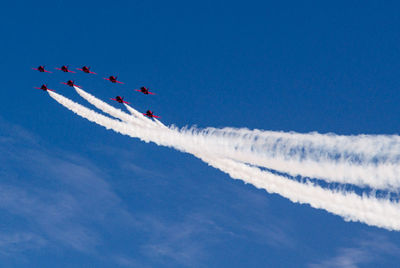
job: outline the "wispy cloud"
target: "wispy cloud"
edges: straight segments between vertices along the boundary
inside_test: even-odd
[[[262,245],[279,249],[292,249],[297,243],[291,235],[290,226],[287,222],[279,220],[272,215],[259,217],[250,213],[245,212],[246,208],[240,206],[241,200],[246,198],[253,199],[253,202],[261,202],[266,201],[253,196],[255,194],[248,193],[239,197],[237,203],[226,206],[221,205],[227,211],[221,211],[207,208],[187,215],[174,221],[167,221],[150,215],[142,220],[148,227],[144,229],[150,233],[150,238],[147,244],[142,246],[142,253],[148,256],[158,264],[173,263],[190,267],[204,266],[213,254],[209,249],[226,245],[234,242],[243,241],[243,244],[258,246]],[[255,219],[260,222],[254,222]]]
[[[122,255],[115,255],[117,256],[113,256],[112,258],[115,262],[117,264],[124,267],[133,268],[142,268],[151,267],[141,262],[140,262],[132,258]]]
[[[35,136],[22,128],[8,123],[1,120],[0,128],[2,132],[0,143],[2,154],[0,158],[2,181],[0,185],[0,213],[11,215],[21,218],[24,225],[25,233],[17,233],[13,236],[0,235],[0,251],[3,242],[20,240],[24,239],[32,242],[36,241],[36,245],[44,245],[43,241],[47,241],[46,245],[53,247],[67,247],[82,252],[95,252],[96,247],[103,242],[101,235],[92,227],[94,223],[104,220],[109,212],[128,221],[132,220],[129,213],[124,210],[120,200],[106,181],[107,177],[94,165],[87,160],[77,155],[57,150],[49,150],[46,145],[37,146],[41,141]],[[14,247],[24,250],[23,243],[14,242]]]
[[[27,220],[28,226],[31,230],[39,230],[41,234],[45,235],[49,241],[58,241],[65,245],[80,251],[91,251],[98,242],[97,236],[83,225],[80,223],[81,209],[81,203],[78,197],[63,191],[54,192],[50,190],[42,189],[36,189],[28,191],[18,187],[0,184],[0,208],[13,215],[15,215]]]
[[[159,219],[152,217],[148,217],[145,221],[148,225],[148,230],[151,230],[151,239],[147,244],[142,246],[142,253],[161,262],[165,259],[173,260],[182,265],[192,266],[201,262],[207,255],[206,245],[212,244],[216,232],[218,233],[217,227],[214,222],[198,214],[187,215],[182,221],[171,222],[161,221]]]
[[[104,145],[97,145],[95,146],[90,146],[91,151],[104,156],[111,157],[115,158],[118,167],[127,172],[134,172],[134,174],[145,177],[153,178],[157,177],[158,178],[164,178],[165,174],[160,173],[155,170],[144,169],[140,163],[143,163],[150,160],[144,159],[142,155],[137,155],[134,148],[122,148],[118,147],[118,148],[110,146]],[[134,164],[138,162],[140,164]]]
[[[10,255],[27,250],[43,248],[48,242],[42,237],[33,233],[24,232],[23,230],[19,232],[6,232],[0,233],[0,253],[3,255]]]
[[[353,246],[347,247],[342,247],[338,249],[335,255],[326,259],[315,263],[309,264],[310,268],[334,267],[353,268],[359,267],[361,265],[371,263],[378,263],[381,258],[389,256],[396,256],[400,253],[400,249],[397,245],[393,243],[385,236],[374,234],[368,234],[364,237],[359,239],[355,242]]]
[[[264,194],[264,192],[256,190],[250,190],[242,185],[233,184],[228,188],[220,189],[216,189],[214,185],[207,190],[207,196],[212,196],[221,195],[221,191],[225,192],[229,191],[229,195],[235,196],[235,203],[228,199],[220,198],[218,202],[221,202],[220,206],[224,208],[224,211],[220,211],[210,210],[202,213],[220,224],[220,228],[229,229],[230,235],[236,239],[243,239],[248,243],[267,246],[279,249],[293,249],[298,243],[295,238],[293,225],[288,218],[277,217],[274,212],[273,208],[270,207],[269,196]]]

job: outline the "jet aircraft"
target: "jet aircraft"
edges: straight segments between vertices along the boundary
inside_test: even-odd
[[[112,82],[113,83],[117,83],[124,84],[124,83],[117,80],[117,76],[110,76],[109,78],[105,78],[103,79],[108,80]]]
[[[60,70],[64,72],[72,73],[76,73],[73,71],[69,70],[68,66],[63,65],[61,68],[56,68],[54,69]]]
[[[135,91],[142,92],[144,94],[149,95],[147,94],[155,95],[155,93],[149,91],[149,89],[145,87],[141,87],[140,89],[136,89]]]
[[[147,110],[145,114],[144,112],[143,115],[148,116],[150,118],[161,118],[158,116],[154,115],[152,111],[151,110]]]
[[[52,72],[45,70],[44,66],[40,66],[37,68],[31,68],[34,70],[38,70],[36,71],[43,72],[52,73]]]
[[[128,102],[124,101],[124,97],[116,96],[115,99],[113,98],[110,99],[118,102],[121,103],[131,104]]]
[[[63,84],[67,85],[71,87],[76,86],[77,87],[81,87],[77,85],[76,85],[74,81],[75,80],[69,80],[66,82],[60,82]]]
[[[35,87],[36,89],[40,89],[44,91],[55,91],[53,90],[48,88],[47,85],[48,84],[44,84],[39,88],[40,87]]]
[[[93,74],[97,74],[95,73],[91,71],[90,72],[90,67],[84,66],[80,69],[81,68],[77,68],[77,70],[84,71],[82,72]]]

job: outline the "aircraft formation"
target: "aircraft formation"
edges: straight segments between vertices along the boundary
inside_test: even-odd
[[[123,82],[116,80],[119,78],[116,76],[112,75],[107,78],[108,77],[104,77],[103,79],[115,84],[124,84]],[[140,92],[146,95],[157,95],[154,93],[149,91],[149,89],[143,86],[139,88],[141,89],[135,89],[135,91]],[[74,71],[70,70],[68,65],[64,65],[59,68],[55,68],[56,70],[61,71],[65,73],[77,73]],[[97,73],[91,71],[89,66],[84,66],[81,68],[76,68],[76,70],[82,71],[82,72],[90,74],[94,74],[96,75]],[[66,86],[75,87],[73,86],[80,88],[80,86],[76,84],[74,80],[69,80],[65,82],[61,82],[61,84],[68,85]],[[51,71],[47,70],[46,70],[44,65],[40,65],[40,66],[36,68],[32,68],[32,69],[43,73],[43,72],[48,73],[52,73]],[[124,101],[124,97],[118,96],[114,97],[116,98],[109,98],[119,103],[131,104],[128,102]],[[152,110],[147,110],[147,112],[142,114],[150,118],[161,118],[158,116],[153,114]],[[35,87],[36,89],[40,89],[44,91],[54,91],[53,89],[49,89],[47,85],[48,84],[44,84],[40,87]]]

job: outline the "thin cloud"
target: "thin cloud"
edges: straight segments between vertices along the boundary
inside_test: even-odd
[[[315,263],[309,264],[308,267],[313,268],[337,267],[350,268],[356,268],[364,264],[370,264],[375,263],[377,264],[382,261],[383,258],[392,257],[398,256],[400,249],[397,245],[393,243],[385,236],[374,234],[368,234],[364,237],[359,239],[354,243],[356,245],[349,247],[342,247],[338,249],[336,255]]]
[[[149,242],[141,247],[142,248],[141,252],[145,255],[155,260],[155,263],[164,263],[172,260],[181,265],[191,266],[200,264],[207,256],[207,245],[212,244],[219,231],[216,227],[213,221],[199,214],[192,214],[185,217],[182,221],[170,222],[164,221],[154,217],[146,217],[145,222],[148,227],[146,229],[151,235]]]
[[[0,205],[1,213],[7,213],[26,220],[25,229],[25,235],[13,237],[16,239],[29,238],[26,234],[31,234],[32,241],[38,240],[39,237],[46,242],[45,246],[70,248],[81,252],[96,253],[96,247],[103,243],[101,235],[91,227],[92,223],[106,218],[108,213],[112,212],[118,218],[123,219],[128,223],[136,220],[122,208],[121,201],[108,184],[103,173],[86,159],[69,153],[55,150],[47,150],[45,146],[36,146],[40,142],[36,136],[19,127],[9,127],[12,125],[2,122],[0,128],[6,130],[1,134],[5,139],[0,144],[4,157],[0,157],[0,164],[2,168],[2,182],[0,186]],[[19,247],[23,250],[22,243],[15,243],[15,248]],[[12,238],[4,236],[4,243]]]
[[[41,248],[47,245],[47,241],[42,237],[36,234],[27,232],[20,231],[20,232],[7,232],[0,233],[0,254],[7,256],[17,254],[24,251],[28,250],[32,250]]]

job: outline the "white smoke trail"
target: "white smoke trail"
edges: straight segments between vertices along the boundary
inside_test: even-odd
[[[157,124],[150,119],[145,116],[141,113],[127,104],[124,104],[128,111],[134,116],[147,126],[157,126]]]
[[[153,128],[139,127],[134,128],[133,129],[134,125],[130,125],[122,122],[118,120],[113,119],[98,113],[68,99],[57,93],[48,91],[48,94],[59,103],[68,109],[80,116],[88,120],[104,127],[107,129],[111,129],[118,133],[140,139],[143,141],[148,142],[152,141],[158,145],[172,146],[176,146],[177,149],[183,151],[183,149],[169,141],[174,139],[170,138],[160,142],[155,138],[155,132]],[[158,132],[166,132],[171,130],[166,129]]]
[[[348,183],[363,187],[368,186],[377,189],[395,190],[400,187],[400,163],[391,158],[392,163],[378,154],[375,155],[376,159],[382,161],[379,163],[369,162],[358,159],[357,161],[352,160],[353,155],[347,158],[341,157],[332,157],[338,154],[340,148],[335,148],[336,152],[329,150],[330,145],[325,147],[319,145],[316,147],[310,142],[295,141],[296,134],[290,139],[286,139],[275,137],[268,139],[260,139],[254,138],[249,139],[244,136],[230,136],[230,134],[219,131],[201,130],[192,128],[182,131],[204,142],[229,154],[231,158],[241,161],[245,161],[257,165],[280,171],[291,175],[323,179],[328,182]],[[250,143],[254,140],[254,144]]]
[[[275,193],[287,198],[295,203],[301,203],[309,204],[312,208],[323,209],[334,214],[342,216],[345,220],[349,221],[362,222],[372,226],[376,226],[390,230],[400,230],[400,207],[398,202],[392,202],[386,199],[379,199],[369,196],[360,196],[352,192],[332,191],[324,189],[317,185],[310,183],[300,183],[272,173],[260,170],[259,168],[254,167],[228,159],[214,159],[207,161],[207,158],[201,159],[212,166],[226,173],[235,179],[239,179],[251,184],[258,188],[263,189],[270,193]]]
[[[316,178],[324,180],[328,182],[334,182],[351,184],[363,187],[367,186],[376,189],[396,190],[400,185],[400,177],[399,164],[389,164],[391,163],[377,165],[372,163],[366,164],[352,164],[351,162],[330,160],[327,159],[323,160],[315,161],[308,159],[297,159],[290,156],[286,156],[282,154],[274,155],[265,155],[257,153],[252,150],[245,150],[229,143],[229,139],[223,142],[221,139],[214,139],[213,136],[197,136],[197,138],[195,133],[193,136],[216,149],[219,148],[219,150],[233,159],[276,170],[294,176],[298,176]]]
[[[144,118],[144,115],[136,110],[136,109],[133,108],[127,104],[124,103],[124,105],[131,114],[133,116],[137,118]]]
[[[164,128],[169,128],[161,122],[156,118],[153,118],[156,123],[161,127]]]
[[[400,230],[400,207],[398,203],[388,200],[365,196],[359,196],[354,193],[327,190],[315,185],[309,183],[305,184],[290,180],[282,176],[272,174],[250,166],[228,159],[214,156],[205,153],[201,147],[188,143],[186,139],[181,139],[183,134],[176,132],[160,128],[156,130],[152,128],[140,127],[136,127],[101,115],[58,94],[50,91],[48,94],[65,107],[79,115],[91,121],[122,134],[141,139],[145,141],[151,141],[157,144],[174,147],[179,150],[191,153],[207,162],[211,165],[227,173],[234,178],[241,179],[258,187],[266,190],[271,193],[277,193],[289,199],[294,202],[305,203],[309,204],[313,207],[320,208],[343,217],[347,220],[357,221],[391,230]],[[162,133],[161,139],[159,133]]]
[[[252,134],[247,130],[235,130],[226,128],[222,130],[211,128],[200,130],[193,128],[181,130],[174,128],[174,130],[180,132],[190,139],[196,139],[196,142],[224,155],[236,160],[276,170],[294,176],[301,176],[322,179],[328,182],[348,183],[362,187],[368,186],[377,189],[387,189],[391,190],[400,187],[400,164],[384,163],[379,164],[366,162],[358,163],[352,163],[351,159],[332,159],[331,155],[345,154],[338,149],[347,150],[352,148],[338,148],[341,143],[345,144],[354,139],[354,149],[360,151],[360,144],[370,148],[371,143],[365,142],[360,138],[329,135],[325,136],[320,134],[291,134],[266,131],[267,132],[254,131],[258,134]],[[74,87],[78,94],[100,110],[124,121],[135,123],[131,116],[117,109],[79,88]],[[147,125],[155,126],[164,125],[157,120],[155,122],[147,118],[130,106],[125,104],[130,113],[141,120]],[[379,139],[363,135],[368,141],[378,143]],[[387,143],[385,136],[381,136],[383,145]],[[238,135],[237,132],[243,132],[243,135]],[[352,152],[344,152],[349,156]]]
[[[102,101],[90,94],[79,88],[74,86],[75,91],[83,98],[97,108],[101,110],[106,113],[107,113],[116,118],[118,118],[126,122],[129,122],[134,124],[138,122],[134,120],[133,120],[131,116],[128,114],[119,109],[115,108],[112,106]],[[133,109],[130,109],[131,113],[137,117],[142,119],[146,119],[142,114]],[[148,125],[157,126],[155,123],[150,120],[147,121],[143,120],[144,123],[145,121]]]
[[[388,162],[398,162],[400,158],[400,137],[397,135],[368,135],[346,136],[331,134],[320,134],[315,132],[306,134],[291,132],[287,133],[283,132],[228,128],[219,129],[211,128],[206,128],[203,132],[221,137],[225,139],[228,138],[246,146],[255,147],[262,146],[262,151],[278,152],[285,149],[285,154],[287,154],[289,149],[293,153],[305,155],[310,158],[326,157],[328,152],[332,155],[341,157],[348,161],[348,155],[358,154],[363,161],[369,161],[373,162],[381,159]],[[325,151],[325,155],[320,153]]]

